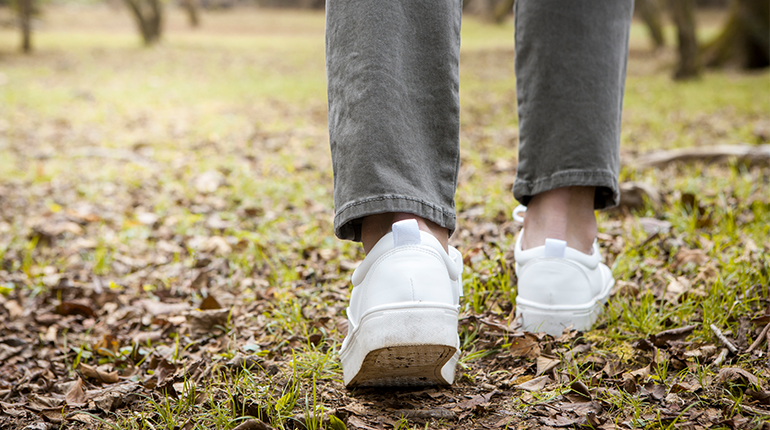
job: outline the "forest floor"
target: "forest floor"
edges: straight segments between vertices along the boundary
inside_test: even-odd
[[[464,20],[461,60],[461,165],[457,194],[458,229],[450,241],[466,259],[460,327],[462,353],[454,386],[411,389],[345,389],[337,354],[345,333],[350,274],[364,255],[359,245],[333,238],[332,168],[327,135],[323,13],[242,9],[204,13],[202,29],[189,30],[180,11],[172,11],[162,44],[143,49],[126,11],[104,7],[45,7],[34,36],[35,53],[17,55],[18,34],[0,27],[0,429],[239,429],[598,428],[767,428],[770,417],[770,343],[766,339],[770,316],[770,166],[758,159],[695,156],[682,161],[644,162],[662,150],[747,145],[765,150],[770,140],[770,73],[707,70],[698,81],[673,82],[674,48],[650,51],[643,26],[633,24],[622,133],[623,206],[599,214],[599,243],[618,284],[594,329],[555,337],[522,332],[514,319],[516,286],[511,249],[520,226],[511,219],[518,139],[511,21],[498,27],[470,18]],[[701,36],[707,40],[720,26],[719,18],[706,17]]]

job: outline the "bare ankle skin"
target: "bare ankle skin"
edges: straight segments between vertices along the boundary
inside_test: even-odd
[[[393,223],[408,219],[413,219],[417,220],[419,229],[429,233],[436,237],[447,252],[448,250],[448,229],[444,228],[433,222],[408,213],[383,213],[364,217],[362,223],[362,242],[366,255],[371,250],[380,239],[390,231]]]
[[[565,240],[568,246],[588,254],[592,253],[592,245],[597,233],[597,224],[594,209],[594,203],[595,187],[574,187],[558,188],[535,195],[527,206],[527,210],[524,215],[524,235],[522,239],[522,250],[544,245],[546,238]]]

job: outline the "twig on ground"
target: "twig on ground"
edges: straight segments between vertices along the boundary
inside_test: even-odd
[[[715,162],[724,162],[734,157],[743,163],[750,164],[765,164],[770,162],[770,145],[766,144],[762,145],[744,145],[719,145],[704,147],[693,147],[659,151],[655,151],[641,156],[634,160],[631,164],[641,167],[661,167],[674,162],[690,162],[694,161]]]
[[[710,327],[712,331],[715,335],[733,354],[737,354],[738,350],[736,346],[722,333],[720,329],[713,324],[711,324]]]
[[[722,348],[713,363],[716,367],[719,367],[723,363],[727,356],[728,352],[729,352],[727,348]]]
[[[769,330],[770,332],[770,323],[768,323],[763,329],[761,333],[749,347],[746,351],[748,353],[752,352],[754,349],[758,348],[767,336],[768,332]]]

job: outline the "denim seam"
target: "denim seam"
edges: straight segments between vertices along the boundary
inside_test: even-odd
[[[341,217],[345,211],[361,205],[376,201],[395,200],[405,200],[418,203],[439,211],[444,215],[454,219],[456,216],[452,211],[448,211],[441,207],[423,200],[405,196],[380,196],[349,203],[345,205],[337,211],[336,217]]]
[[[614,180],[615,176],[613,173],[605,171],[586,171],[576,170],[574,171],[570,171],[558,172],[551,175],[550,176],[533,181],[523,179],[519,179],[522,183],[529,184],[537,184],[548,181],[551,181],[558,178],[573,176],[589,177],[592,176],[607,177]]]

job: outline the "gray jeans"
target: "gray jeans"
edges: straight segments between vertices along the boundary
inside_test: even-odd
[[[340,239],[360,240],[362,217],[387,212],[409,212],[454,231],[456,224],[454,200],[459,162],[459,65],[461,0],[327,0],[326,45],[330,137],[334,174],[335,233]],[[517,0],[515,4],[516,77],[520,136],[517,176],[513,190],[515,198],[525,205],[537,193],[565,186],[596,186],[595,207],[600,209],[616,205],[619,199],[618,181],[620,124],[633,0]]]

